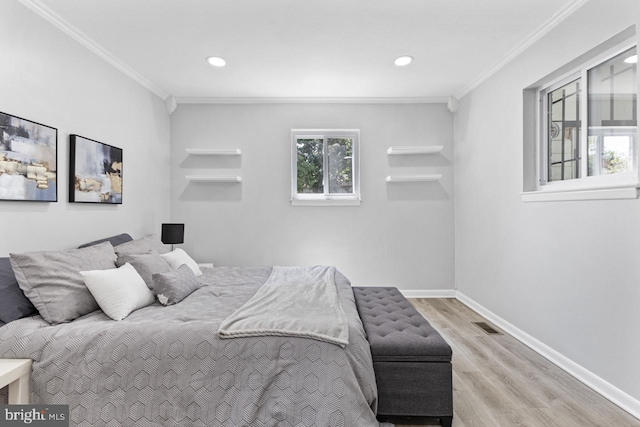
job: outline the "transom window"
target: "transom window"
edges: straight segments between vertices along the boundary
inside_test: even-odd
[[[297,205],[352,205],[360,203],[359,179],[359,163],[358,158],[359,130],[354,129],[344,130],[331,130],[295,129],[291,131],[292,139],[292,204]]]
[[[570,181],[581,182],[585,185],[605,185],[612,182],[638,183],[637,150],[638,121],[637,102],[637,47],[627,45],[586,64],[575,72],[539,90],[539,99],[541,107],[541,150],[540,185],[549,187]]]

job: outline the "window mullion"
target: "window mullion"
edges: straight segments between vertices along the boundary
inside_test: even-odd
[[[561,138],[561,158],[560,162],[561,166],[561,175],[560,180],[565,181],[565,168],[566,158],[565,160],[566,152],[565,146],[566,142],[565,136],[566,112],[566,94],[563,88],[561,103],[562,107],[562,113],[561,122],[562,124],[560,132]],[[575,153],[573,153],[573,154],[575,158]]]
[[[328,139],[325,135],[323,138],[323,192],[326,197],[329,193],[329,166]]]
[[[297,148],[297,143],[298,139],[296,135],[292,135],[291,158],[291,168],[292,172],[291,183],[291,198],[293,199],[297,192],[298,173]]]
[[[548,118],[548,96],[546,91],[540,91],[538,96],[539,102],[539,108],[538,112],[540,119],[540,126],[539,130],[541,137],[537,140],[545,142],[537,145],[540,149],[540,153],[538,157],[538,170],[540,175],[538,181],[538,185],[542,185],[548,183],[549,167],[549,149],[548,137],[549,133],[548,131],[550,124]]]
[[[578,117],[580,124],[580,159],[579,178],[584,178],[588,176],[588,92],[588,84],[587,69],[585,68],[581,70],[580,87],[580,109]]]

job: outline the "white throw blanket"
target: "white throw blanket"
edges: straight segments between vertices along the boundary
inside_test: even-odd
[[[344,347],[348,342],[348,330],[347,319],[339,300],[335,280],[335,267],[316,266],[312,267],[286,267],[274,266],[271,275],[251,299],[221,323],[218,333],[221,338],[225,338],[272,335],[310,338],[335,344]]]

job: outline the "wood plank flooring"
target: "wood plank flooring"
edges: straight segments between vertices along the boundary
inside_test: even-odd
[[[544,427],[640,427],[640,421],[601,396],[508,334],[489,335],[471,322],[487,321],[456,299],[409,299],[412,303],[444,337],[453,349],[454,427],[486,427],[509,426]]]

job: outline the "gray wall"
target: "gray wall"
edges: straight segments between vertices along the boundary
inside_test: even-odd
[[[417,290],[453,289],[453,247],[452,116],[443,104],[295,104],[209,105],[181,104],[171,118],[171,220],[186,223],[186,240],[183,247],[198,261],[226,265],[296,265],[325,264],[336,265],[357,285],[384,285]],[[292,207],[290,201],[290,178],[291,174],[290,133],[291,128],[359,128],[361,132],[361,177],[362,205],[355,207]],[[393,145],[445,145],[442,154],[401,158],[387,156],[386,149]],[[433,183],[386,184],[385,177],[391,173],[444,173],[442,181]],[[244,181],[240,184],[206,184],[188,183],[183,176],[198,173],[240,174]],[[193,157],[184,152],[186,147],[236,147],[242,149],[242,158]]]
[[[58,128],[58,203],[0,201],[0,257],[12,252],[73,247],[80,243],[127,231],[135,237],[159,230],[161,222],[169,218],[169,176],[169,118],[162,101],[44,20],[17,2],[0,3],[0,111]],[[68,204],[68,172],[69,136],[71,132],[122,148],[124,157],[123,186],[124,203],[119,206]]]
[[[619,0],[613,8],[608,0],[592,0],[497,74],[462,99],[455,123],[456,278],[458,290],[499,316],[635,398],[640,400],[640,308],[640,200],[522,203],[519,193],[523,187],[522,101],[523,89],[633,24],[640,26],[640,3],[635,0]]]

